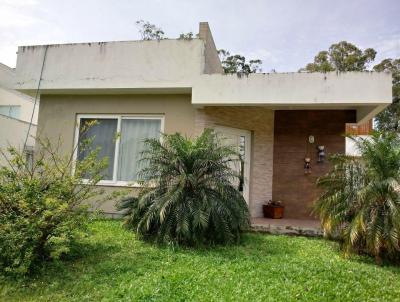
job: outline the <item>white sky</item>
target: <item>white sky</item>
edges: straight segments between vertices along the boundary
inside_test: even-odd
[[[174,38],[183,32],[197,32],[199,21],[209,21],[217,47],[244,54],[248,59],[259,58],[263,60],[263,71],[267,72],[274,68],[279,72],[297,70],[313,60],[314,55],[320,50],[326,49],[333,43],[343,40],[351,42],[362,48],[372,47],[378,51],[376,63],[387,57],[400,57],[400,0],[242,0],[78,0],[0,0],[0,62],[15,67],[17,45],[27,45],[59,43],[121,40],[134,40],[140,38],[135,24],[136,20],[143,19],[160,26],[166,33],[167,37]]]

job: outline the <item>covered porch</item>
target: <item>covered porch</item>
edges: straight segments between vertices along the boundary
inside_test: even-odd
[[[318,158],[318,146],[325,146],[325,158],[332,154],[345,152],[345,125],[355,121],[355,110],[274,110],[265,106],[206,106],[196,110],[196,130],[199,134],[204,128],[213,128],[230,138],[231,142],[236,144],[242,154],[243,164],[240,168],[244,179],[243,194],[248,204],[251,217],[256,218],[263,217],[263,206],[270,200],[281,201],[285,207],[284,220],[279,221],[256,220],[258,226],[261,221],[262,229],[268,228],[272,230],[276,226],[281,230],[283,226],[289,230],[301,230],[307,223],[311,226],[318,222],[312,214],[312,207],[319,194],[316,184],[317,178],[328,172],[331,166],[327,159],[321,162]],[[305,170],[305,157],[310,158],[310,168]]]
[[[293,74],[265,74],[244,76],[228,75],[203,75],[192,87],[192,103],[195,107],[195,133],[198,134],[205,128],[221,129],[230,135],[238,135],[236,142],[244,142],[244,170],[249,170],[244,175],[245,197],[248,204],[254,229],[274,231],[278,230],[306,232],[310,229],[315,233],[319,224],[312,212],[313,204],[320,194],[315,181],[330,170],[329,156],[338,153],[345,153],[345,139],[346,123],[363,123],[369,120],[391,102],[391,96],[387,93],[390,83],[386,74],[354,73],[340,74],[336,73],[320,74],[313,74],[291,73]],[[260,220],[263,216],[263,205],[270,200],[281,201],[286,208],[282,220]],[[324,149],[324,159],[320,159],[319,148]],[[306,158],[309,163],[306,169]]]

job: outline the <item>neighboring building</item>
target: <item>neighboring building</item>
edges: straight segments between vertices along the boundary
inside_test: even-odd
[[[5,65],[0,63],[0,149],[5,150],[10,146],[16,147],[17,149],[22,150],[27,134],[34,106],[34,99],[27,95],[13,89],[16,80],[15,77],[15,70]],[[32,120],[32,123],[25,150],[29,156],[34,148],[38,114],[38,105]],[[4,163],[4,158],[0,155],[0,165]]]
[[[346,137],[346,154],[352,156],[359,156],[360,154],[355,142],[354,139],[358,140],[363,139],[370,137],[371,134],[373,130],[373,121],[372,119],[364,123],[359,125],[357,124],[346,124],[346,135],[350,137]]]
[[[270,199],[281,200],[286,204],[285,218],[309,219],[311,206],[318,194],[315,179],[329,170],[329,161],[318,163],[317,146],[325,146],[326,155],[345,151],[345,123],[364,123],[391,103],[391,75],[387,73],[284,73],[240,75],[224,75],[213,39],[207,23],[200,23],[199,38],[187,40],[138,41],[87,43],[40,46],[23,46],[18,49],[16,89],[31,96],[35,93],[43,60],[47,51],[41,85],[38,132],[55,141],[61,136],[64,142],[63,148],[64,152],[71,152],[76,144],[79,124],[88,119],[97,119],[100,123],[91,129],[91,134],[96,134],[95,142],[110,159],[107,177],[100,184],[108,190],[117,190],[135,182],[138,169],[137,162],[144,137],[158,137],[160,131],[168,133],[180,132],[189,136],[195,136],[208,126],[228,136],[240,146],[245,158],[244,171],[245,179],[243,193],[248,203],[252,217],[262,217],[262,204]],[[110,201],[102,205],[105,212],[115,213],[114,202]],[[311,158],[311,173],[305,170],[305,157]],[[115,141],[115,132],[121,133]]]

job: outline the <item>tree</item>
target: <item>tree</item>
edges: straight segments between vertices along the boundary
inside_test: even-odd
[[[320,51],[314,58],[314,62],[307,64],[305,68],[299,70],[301,71],[316,72],[323,72],[338,71],[342,72],[351,71],[363,71],[367,69],[368,65],[375,59],[376,52],[373,48],[368,48],[363,51],[353,44],[346,41],[342,41],[331,45],[328,51]]]
[[[308,63],[304,70],[310,72],[328,72],[336,70],[330,60],[328,51],[320,51],[314,58],[314,63]]]
[[[377,128],[381,130],[388,131],[400,132],[400,58],[396,59],[385,59],[380,63],[374,66],[372,70],[380,72],[387,71],[392,72],[393,82],[392,91],[393,99],[393,103],[390,105],[383,111],[377,115],[376,120],[377,124]]]
[[[375,256],[377,263],[381,263],[382,259],[399,260],[400,256],[400,138],[396,133],[390,132],[382,133],[376,132],[368,139],[353,139],[361,154],[361,158],[342,155],[336,155],[331,158],[332,170],[326,175],[318,179],[318,185],[324,190],[315,205],[315,211],[320,217],[323,229],[328,236],[337,236],[341,244],[341,248],[346,254],[355,253],[365,253]]]
[[[234,73],[239,74],[246,74],[254,73],[263,71],[262,70],[261,66],[263,62],[259,59],[254,59],[247,62],[245,57],[241,55],[237,54],[235,55],[231,55],[230,52],[223,49],[218,50],[224,72],[230,74]]]
[[[193,32],[188,32],[186,33],[181,33],[179,37],[178,36],[178,40],[191,40],[195,37],[194,36]],[[198,35],[199,34],[196,34],[196,38]]]
[[[139,20],[135,22],[137,26],[138,26],[140,34],[141,34],[142,40],[160,40],[165,39],[164,34],[165,34],[163,30],[155,25],[143,20]]]
[[[231,163],[239,160],[239,156],[234,149],[223,144],[220,138],[212,130],[207,129],[198,137],[192,140],[185,137],[178,133],[170,135],[164,134],[161,141],[157,139],[146,139],[147,150],[143,152],[142,162],[147,164],[140,174],[144,186],[140,193],[138,198],[128,198],[121,202],[120,209],[125,210],[125,225],[136,232],[140,238],[161,243],[170,243],[194,246],[195,245],[222,244],[236,242],[240,237],[240,232],[249,226],[249,215],[247,205],[242,195],[233,183],[240,177],[231,167]]]

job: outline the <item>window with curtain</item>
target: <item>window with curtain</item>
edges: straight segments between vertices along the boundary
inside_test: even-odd
[[[117,181],[126,181],[137,180],[138,173],[142,167],[140,161],[141,153],[144,149],[144,140],[150,138],[160,138],[161,120],[157,119],[122,119],[121,124],[120,149],[119,150],[118,175]]]
[[[115,142],[117,135],[117,129],[118,119],[102,119],[104,118],[97,119],[83,118],[80,122],[80,134],[81,132],[80,141],[78,147],[78,160],[84,159],[89,153],[98,148],[100,149],[98,156],[99,160],[100,160],[106,157],[108,160],[108,166],[102,175],[104,180],[113,180],[113,172],[115,153]],[[96,120],[93,126],[89,127],[85,125]],[[83,131],[84,127],[88,128]]]
[[[93,116],[94,117],[79,117],[80,131],[86,123],[96,120],[95,125],[91,127],[79,138],[77,159],[80,160],[86,157],[90,151],[100,147],[99,159],[106,157],[108,158],[108,167],[103,176],[103,181],[112,182],[117,184],[138,181],[138,173],[143,167],[144,163],[140,161],[141,154],[145,147],[144,140],[150,138],[160,138],[163,117],[137,116],[111,116],[106,118]],[[90,138],[90,148],[86,147],[82,149],[81,144]]]

